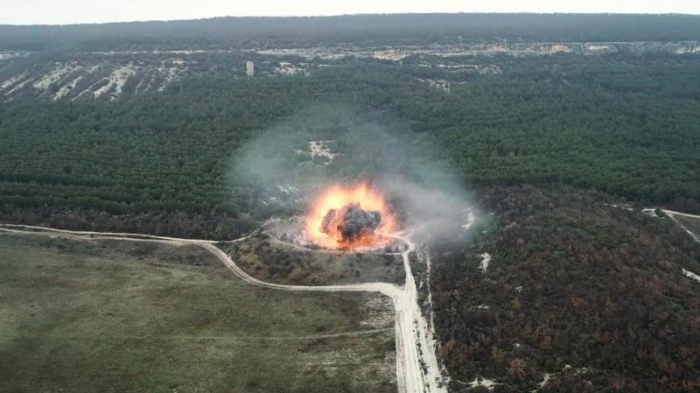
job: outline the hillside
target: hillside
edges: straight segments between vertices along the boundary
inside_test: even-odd
[[[700,306],[700,283],[684,273],[700,271],[700,245],[671,220],[611,206],[609,198],[603,195],[566,188],[526,187],[498,188],[485,192],[483,203],[495,212],[486,234],[476,237],[470,245],[446,242],[433,247],[433,301],[436,328],[441,341],[441,352],[453,381],[455,392],[477,377],[495,381],[495,392],[535,391],[544,392],[694,392],[700,387],[697,371],[700,359],[693,347],[700,338],[700,327],[697,317]],[[484,252],[490,256],[490,263],[483,269]]]
[[[422,14],[292,18],[219,18],[207,20],[64,26],[0,26],[0,224],[25,224],[75,230],[129,233],[98,241],[100,235],[26,229],[25,235],[0,235],[0,391],[82,391],[409,392],[557,392],[694,393],[700,390],[700,242],[700,219],[700,143],[700,15]],[[312,242],[316,221],[304,220],[313,201],[328,190],[335,204],[323,207],[318,221],[350,207],[373,220],[342,217],[379,250],[353,249],[347,242],[330,251]],[[357,195],[328,185],[362,183]],[[203,246],[220,257],[217,261],[193,245]],[[152,239],[139,234],[177,237]],[[379,207],[355,205],[370,200]]]
[[[690,213],[700,211],[700,183],[695,175],[700,169],[700,115],[696,109],[700,96],[700,56],[692,54],[621,54],[592,56],[573,53],[518,57],[509,55],[447,57],[412,55],[400,61],[350,57],[333,60],[306,60],[293,56],[239,54],[160,55],[156,58],[143,57],[137,71],[138,55],[95,56],[101,67],[91,76],[81,76],[90,63],[82,64],[77,77],[97,84],[86,90],[68,90],[64,98],[52,100],[66,85],[36,90],[33,79],[0,106],[0,216],[4,221],[45,224],[72,228],[115,229],[182,236],[232,238],[254,227],[256,220],[270,216],[272,209],[260,205],[280,192],[227,181],[231,160],[247,153],[245,145],[271,128],[307,117],[308,141],[323,133],[332,140],[335,121],[321,115],[339,113],[340,121],[359,129],[368,121],[402,139],[419,141],[416,156],[431,154],[450,166],[468,187],[521,183],[566,183],[585,188],[595,188],[648,205],[655,204]],[[188,68],[169,81],[152,75],[163,62],[178,58],[187,59],[176,67]],[[118,69],[136,69],[122,85],[110,83]],[[244,77],[245,58],[254,58],[257,72],[255,77]],[[304,70],[289,75],[279,72],[282,61]],[[324,172],[325,164],[309,157],[292,165],[315,165]],[[311,117],[320,103],[327,106]]]

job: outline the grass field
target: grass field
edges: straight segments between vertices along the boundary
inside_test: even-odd
[[[83,241],[32,235],[0,235],[0,392],[391,392],[395,390],[393,311],[389,302],[378,295],[360,294],[304,294],[258,288],[239,281],[214,258],[200,248],[117,241]]]

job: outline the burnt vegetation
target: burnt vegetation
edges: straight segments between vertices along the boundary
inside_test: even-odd
[[[434,245],[432,250],[433,270],[432,288],[436,329],[441,341],[440,354],[449,369],[455,392],[465,387],[458,381],[472,381],[477,375],[496,380],[496,392],[518,392],[536,389],[546,373],[554,374],[540,392],[694,392],[700,388],[700,358],[696,349],[700,336],[700,284],[682,274],[682,269],[700,272],[700,246],[668,218],[656,218],[642,213],[609,206],[610,198],[604,195],[567,188],[497,187],[484,192],[482,203],[495,211],[493,220],[469,246],[447,242]],[[482,252],[489,252],[493,258],[486,271],[479,269]]]
[[[242,242],[223,244],[222,247],[246,273],[258,279],[268,282],[295,285],[325,285],[370,282],[391,282],[399,285],[405,283],[405,274],[401,257],[397,254],[337,252],[321,252],[314,250],[301,248],[278,240],[266,234],[258,234]]]

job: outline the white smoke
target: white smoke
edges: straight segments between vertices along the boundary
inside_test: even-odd
[[[257,215],[301,215],[320,190],[331,184],[354,184],[366,180],[388,196],[402,219],[404,226],[431,233],[431,237],[451,234],[464,224],[466,219],[464,212],[471,207],[465,185],[461,183],[450,168],[436,159],[439,155],[423,141],[430,140],[430,136],[415,133],[404,123],[395,119],[390,121],[371,119],[374,115],[363,115],[347,106],[326,105],[312,107],[269,129],[237,151],[232,160],[230,178],[235,188],[242,184],[255,190],[258,200],[253,200],[251,209],[267,209],[266,213]],[[318,141],[323,141],[324,155],[320,157],[312,155],[309,146],[318,148]]]

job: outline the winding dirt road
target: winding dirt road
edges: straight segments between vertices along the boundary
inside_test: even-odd
[[[54,234],[79,239],[108,239],[128,241],[141,241],[156,242],[177,245],[197,245],[204,248],[213,254],[238,277],[248,283],[261,287],[281,290],[317,292],[376,292],[384,294],[392,299],[396,315],[395,325],[396,337],[396,368],[398,389],[398,393],[447,393],[436,355],[436,344],[428,322],[421,312],[419,307],[415,282],[410,266],[409,255],[416,247],[410,238],[410,234],[403,233],[397,234],[396,238],[407,244],[407,249],[401,253],[406,274],[406,281],[403,288],[393,284],[380,282],[344,285],[316,286],[284,285],[265,282],[252,277],[239,268],[227,253],[215,246],[215,241],[196,239],[187,239],[127,233],[73,231],[34,226],[0,224],[0,231],[25,234],[46,235]],[[245,240],[245,237],[233,242]]]
[[[662,209],[663,212],[668,216],[690,235],[696,242],[700,243],[700,238],[696,234],[691,231],[682,223],[678,220],[677,220],[675,216],[682,216],[686,217],[693,218],[700,220],[700,216],[691,214]]]

